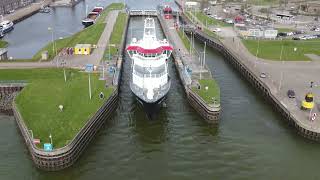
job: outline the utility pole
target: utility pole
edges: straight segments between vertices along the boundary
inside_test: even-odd
[[[282,85],[283,74],[283,70],[281,70],[281,74],[279,86],[279,87],[278,91],[279,89],[279,93]],[[280,56],[280,61],[282,61],[282,65],[284,65],[284,61],[282,59],[283,47],[283,43],[282,46]]]
[[[260,39],[258,39],[258,44],[256,54],[256,61],[254,63],[254,67],[256,67],[256,64],[258,60],[259,47],[260,43]]]
[[[206,40],[204,43],[204,49],[203,62],[203,66],[205,66],[206,58]]]
[[[89,86],[89,95],[90,101],[92,97],[91,90],[91,75],[90,77],[91,72],[87,73],[89,74],[88,82]]]

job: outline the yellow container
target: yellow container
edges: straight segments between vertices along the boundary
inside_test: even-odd
[[[74,49],[74,54],[77,55],[90,55],[91,53],[91,44],[77,44]]]

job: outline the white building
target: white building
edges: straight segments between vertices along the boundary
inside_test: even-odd
[[[245,38],[250,37],[258,38],[275,39],[277,37],[278,31],[278,30],[272,28],[264,27],[251,27],[239,26],[235,26],[239,35]]]
[[[185,4],[185,8],[190,9],[199,9],[200,7],[200,3],[193,1],[186,1]]]
[[[277,37],[278,31],[279,30],[273,29],[265,29],[264,32],[264,38],[273,39],[275,39]]]

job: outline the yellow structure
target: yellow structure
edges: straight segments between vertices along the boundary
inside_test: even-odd
[[[309,92],[311,93],[307,93],[305,97],[305,101],[304,99],[301,104],[301,109],[305,110],[309,109],[313,109],[314,105],[314,97],[313,93]]]
[[[75,46],[74,53],[76,55],[90,55],[91,53],[91,44],[78,44]]]

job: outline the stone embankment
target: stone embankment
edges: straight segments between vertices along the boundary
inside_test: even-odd
[[[111,117],[115,110],[117,106],[118,102],[118,96],[122,67],[122,56],[118,56],[116,60],[116,71],[112,79],[110,79],[111,85],[114,89],[113,93],[107,98],[105,102],[94,114],[87,122],[84,126],[72,140],[65,146],[48,152],[36,146],[28,128],[24,122],[23,118],[20,113],[19,110],[14,101],[13,102],[12,109],[15,119],[29,151],[32,159],[36,166],[41,169],[49,171],[55,171],[63,169],[73,165],[77,160],[86,148],[94,138],[96,133],[98,132],[107,119]],[[125,43],[128,25],[128,19],[125,26],[126,29],[123,34],[122,39],[119,50],[120,53],[123,53],[123,49],[125,45]]]

